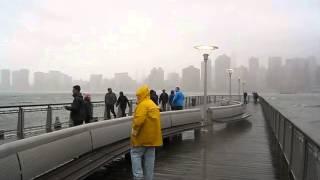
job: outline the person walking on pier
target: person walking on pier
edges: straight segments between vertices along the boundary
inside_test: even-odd
[[[247,101],[247,94],[248,96],[247,92],[244,92],[243,95],[244,101],[243,99],[244,104],[245,104],[249,103]]]
[[[173,99],[175,95],[174,89],[173,91],[172,89],[169,97],[169,102],[171,109],[171,110],[175,110],[173,103]]]
[[[258,100],[259,96],[257,92],[253,92],[254,103],[256,103],[254,104],[258,103]]]
[[[72,91],[74,99],[71,105],[72,106],[65,106],[65,109],[70,111],[70,117],[73,124],[73,126],[77,126],[83,124],[83,122],[85,118],[85,110],[83,97],[81,93],[80,94],[81,88],[79,85],[75,85],[74,87],[73,85],[73,89]]]
[[[153,176],[155,157],[155,148],[163,145],[160,117],[160,112],[159,108],[150,98],[150,92],[148,86],[144,85],[138,89],[136,93],[137,99],[137,106],[135,110],[132,124],[131,137],[131,150],[130,150],[132,165],[132,169],[134,180],[142,180],[140,179],[148,180],[152,180]]]
[[[164,88],[161,94],[159,99],[159,103],[161,104],[162,111],[166,111],[167,109],[167,105],[169,98],[168,94],[166,92]]]
[[[84,120],[86,124],[91,122],[93,118],[93,106],[91,102],[91,98],[89,94],[85,94],[84,97],[85,114],[85,118]]]
[[[130,104],[128,99],[125,95],[124,97],[124,93],[122,91],[119,93],[119,97],[117,101],[116,106],[117,107],[119,106],[121,113],[120,112],[121,116],[121,117],[125,117],[126,115],[126,111],[127,105],[130,106]]]
[[[156,95],[156,91],[152,90],[150,90],[150,97],[153,102],[157,105],[158,105],[158,98],[159,100],[157,93]]]
[[[173,99],[173,102],[172,102],[175,109],[176,110],[182,110],[184,105],[184,94],[181,92],[179,87],[176,87],[176,90],[175,95]]]
[[[108,93],[106,93],[105,98],[105,119],[111,119],[110,111],[113,115],[115,119],[116,117],[116,116],[115,112],[114,107],[117,101],[117,98],[115,93],[113,93],[111,88],[108,88]]]

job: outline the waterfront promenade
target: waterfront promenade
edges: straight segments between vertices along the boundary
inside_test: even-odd
[[[155,180],[162,180],[187,179],[201,180],[199,179],[226,180],[234,179],[241,180],[255,179],[260,180],[288,179],[288,171],[283,168],[278,145],[275,141],[271,131],[266,122],[259,104],[248,104],[246,110],[252,115],[247,119],[226,125],[224,124],[213,124],[213,132],[203,133],[199,138],[195,138],[188,132],[183,135],[184,137],[179,140],[166,144],[163,148],[158,151],[155,172]],[[117,180],[130,179],[131,175],[130,164],[124,159],[120,159],[112,163],[88,178],[88,180],[97,178],[104,179],[113,179]]]

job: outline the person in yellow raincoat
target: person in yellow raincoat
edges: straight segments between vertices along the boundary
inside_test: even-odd
[[[160,110],[158,106],[150,99],[150,89],[145,85],[138,89],[136,93],[137,99],[137,105],[135,110],[132,124],[131,137],[131,148],[130,152],[131,156],[132,166],[133,175],[135,180],[139,180],[141,179],[148,180],[152,180],[153,176],[155,157],[155,148],[163,145],[161,126],[160,117]]]

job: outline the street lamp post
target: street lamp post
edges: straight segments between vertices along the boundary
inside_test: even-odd
[[[233,70],[233,69],[228,69],[226,70],[229,76],[229,101],[231,101],[232,97],[231,81]]]
[[[242,85],[243,95],[246,91],[245,88],[246,82],[244,81],[243,80]],[[246,99],[244,99],[244,102],[246,102]]]
[[[195,46],[194,48],[198,50],[202,53],[204,60],[204,82],[203,80],[204,86],[203,84],[204,90],[204,98],[203,111],[204,115],[203,113],[204,122],[207,122],[208,118],[207,120],[207,64],[208,58],[210,53],[219,48],[216,46]]]
[[[241,101],[241,79],[242,78],[238,77],[238,89],[239,101]]]
[[[244,81],[242,82],[242,86],[243,94],[245,92],[245,88],[246,82]]]

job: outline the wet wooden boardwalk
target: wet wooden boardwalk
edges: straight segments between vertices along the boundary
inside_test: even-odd
[[[194,139],[190,133],[185,133],[182,140],[173,142],[160,149],[157,154],[155,173],[155,180],[176,180],[180,179],[209,180],[233,180],[261,180],[288,179],[280,159],[276,144],[273,139],[271,132],[265,123],[260,106],[258,105],[249,104],[246,109],[252,116],[246,120],[241,121],[227,125],[219,125],[215,124],[212,133],[203,133],[200,138]],[[106,168],[87,179],[97,179],[132,179],[131,174],[131,168],[128,162],[123,159],[119,160],[105,167]]]

